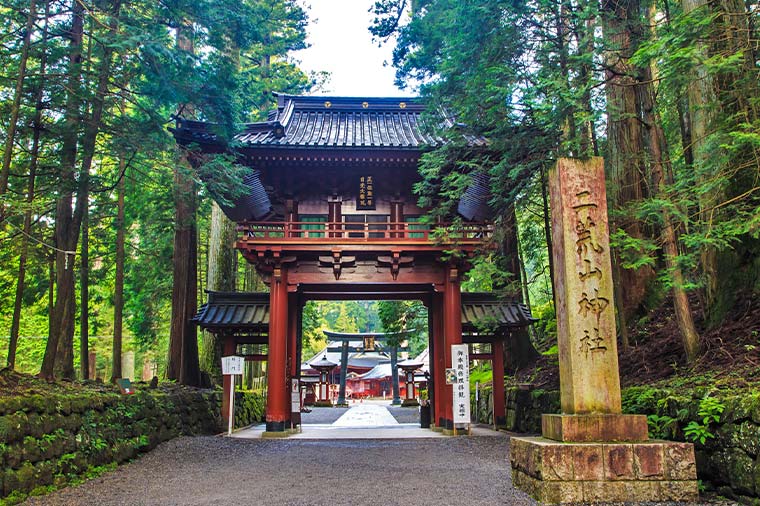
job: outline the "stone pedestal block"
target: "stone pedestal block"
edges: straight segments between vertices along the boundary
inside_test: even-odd
[[[546,504],[645,501],[696,501],[698,494],[693,444],[664,441],[602,443],[598,442],[580,443],[559,442],[541,437],[511,438],[511,466],[514,485],[539,501]]]
[[[639,442],[648,440],[648,427],[646,415],[596,414],[570,415],[564,414],[542,414],[542,435],[547,438],[565,442],[589,442],[598,441],[621,442]]]

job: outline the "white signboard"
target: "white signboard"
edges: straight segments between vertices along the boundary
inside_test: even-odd
[[[471,423],[470,411],[469,356],[469,349],[467,344],[461,344],[457,345],[452,345],[452,366],[456,370],[457,380],[453,387],[453,420],[454,424],[467,424]]]
[[[301,393],[299,383],[299,381],[296,377],[291,380],[291,413],[300,413],[301,407]]]
[[[222,375],[242,375],[244,366],[244,358],[239,356],[228,356],[222,358]]]

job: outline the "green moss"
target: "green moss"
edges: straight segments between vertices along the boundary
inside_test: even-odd
[[[18,411],[14,413],[0,417],[0,440],[10,443],[22,440],[26,432],[26,427],[28,423],[28,419],[27,414],[21,411]]]

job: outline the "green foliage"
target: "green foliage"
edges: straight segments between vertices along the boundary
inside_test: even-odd
[[[293,0],[200,1],[191,3],[121,2],[119,12],[113,11],[114,2],[80,2],[85,16],[84,48],[75,90],[65,80],[71,50],[69,33],[72,23],[70,2],[46,4],[47,12],[38,5],[24,87],[9,180],[9,191],[0,197],[4,208],[0,243],[0,337],[9,333],[18,269],[24,212],[32,210],[32,226],[19,335],[34,338],[48,335],[49,268],[56,204],[62,189],[76,191],[78,181],[63,179],[60,155],[64,138],[73,127],[65,121],[70,107],[76,106],[74,135],[81,141],[89,127],[95,129],[96,139],[88,187],[90,273],[88,322],[92,336],[112,335],[115,276],[116,188],[122,180],[126,187],[125,333],[136,349],[164,360],[169,329],[174,226],[174,169],[178,159],[176,144],[167,128],[175,114],[213,122],[219,137],[228,140],[241,122],[264,119],[274,100],[271,91],[305,92],[315,83],[286,56],[291,51],[305,47],[306,12]],[[230,200],[239,195],[242,168],[230,157],[218,156],[201,161],[192,177],[202,183],[197,223],[203,235],[211,196]],[[2,5],[9,22],[0,29],[0,37],[13,41],[0,48],[0,59],[9,78],[0,85],[0,113],[7,118],[24,37],[18,37],[25,24],[28,4],[14,6],[7,2]],[[21,339],[16,368],[29,372],[38,372],[43,341]],[[33,203],[26,203],[27,176],[33,155],[30,150],[35,131],[40,134],[35,197]],[[109,86],[103,98],[103,118],[97,125],[90,119],[103,69]],[[108,363],[110,344],[93,338],[100,371]],[[80,142],[75,153],[75,179],[86,155]],[[102,66],[107,51],[112,52],[110,68]],[[69,259],[80,269],[80,251]],[[192,49],[180,46],[178,37],[185,37]],[[39,129],[34,127],[37,111],[41,115]],[[42,101],[37,105],[36,91],[42,91]]]
[[[416,356],[427,347],[428,337],[428,315],[427,310],[421,302],[416,301],[378,301],[377,306],[378,316],[384,332],[393,334],[404,332],[403,339],[408,340],[409,352],[412,357]],[[398,335],[398,339],[387,339],[386,343],[391,346],[400,345],[402,336]]]
[[[671,439],[674,437],[677,426],[677,420],[667,415],[649,414],[651,415],[647,415],[647,419],[650,437],[660,439]]]
[[[377,313],[377,303],[373,301],[310,301],[305,304],[302,319],[302,334],[303,338],[302,359],[307,361],[327,345],[327,339],[323,330],[352,333],[371,331],[378,331],[381,325]]]
[[[482,385],[487,383],[491,383],[493,379],[493,375],[492,368],[490,363],[486,363],[471,369],[470,374],[470,388],[473,393],[474,391],[476,382]]]
[[[716,423],[720,420],[721,415],[725,409],[725,405],[708,393],[700,401],[698,413],[697,413],[701,420],[697,421],[691,420],[684,429],[684,436],[689,440],[704,445],[707,440],[716,437],[709,429],[711,424]]]

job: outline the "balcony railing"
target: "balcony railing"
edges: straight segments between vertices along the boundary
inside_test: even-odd
[[[282,242],[361,243],[394,243],[399,242],[459,244],[481,244],[491,237],[494,225],[481,223],[471,223],[454,226],[440,222],[432,225],[413,222],[269,222],[246,222],[238,225],[238,230],[243,234],[242,241],[268,243]]]

